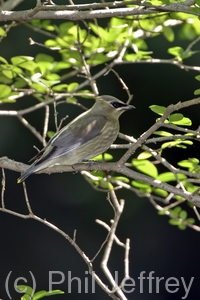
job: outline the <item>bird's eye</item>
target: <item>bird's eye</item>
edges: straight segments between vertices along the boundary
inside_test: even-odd
[[[114,108],[117,108],[125,106],[124,104],[117,102],[113,102],[111,103]]]

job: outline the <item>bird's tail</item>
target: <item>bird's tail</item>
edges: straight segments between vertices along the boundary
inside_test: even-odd
[[[17,180],[17,183],[21,183],[28,177],[33,173],[37,171],[38,167],[38,165],[34,165],[30,166]]]

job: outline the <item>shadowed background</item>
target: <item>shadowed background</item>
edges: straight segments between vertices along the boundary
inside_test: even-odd
[[[131,239],[130,263],[130,276],[136,281],[135,292],[126,295],[130,299],[148,300],[155,299],[186,299],[181,277],[185,279],[187,287],[191,277],[195,277],[187,299],[196,299],[200,296],[199,283],[200,279],[199,262],[199,234],[191,229],[181,231],[168,224],[168,217],[159,216],[147,199],[139,198],[131,192],[121,190],[116,193],[119,198],[125,199],[125,207],[117,231],[118,237],[124,242],[126,237]],[[27,278],[27,284],[32,285],[29,270],[34,274],[37,284],[37,291],[49,288],[49,271],[63,272],[66,276],[64,283],[53,285],[52,289],[60,289],[65,291],[65,295],[54,296],[50,299],[104,299],[108,298],[97,285],[95,295],[91,291],[91,278],[87,273],[87,267],[76,251],[63,237],[43,225],[32,220],[24,220],[0,212],[0,238],[1,242],[0,277],[0,298],[8,299],[5,289],[5,280],[9,272],[13,270],[9,283],[10,293],[13,299],[20,299],[13,287],[14,280],[19,276]],[[48,175],[43,174],[31,176],[26,182],[29,197],[34,213],[46,219],[72,236],[75,229],[78,231],[76,241],[83,251],[91,258],[96,254],[107,233],[104,228],[95,223],[95,219],[100,219],[108,223],[113,216],[113,212],[106,198],[106,193],[99,193],[91,188],[80,174],[64,173]],[[174,66],[166,65],[140,64],[115,67],[116,69],[134,96],[132,104],[137,107],[135,111],[126,112],[120,119],[121,127],[121,132],[138,137],[154,123],[157,116],[147,108],[152,104],[164,105],[192,99],[194,90],[198,88],[198,83],[194,78],[198,73],[184,71]],[[26,163],[36,152],[33,148],[33,144],[41,149],[42,146],[30,132],[14,117],[0,117],[0,156],[7,156],[12,159]],[[27,28],[20,26],[10,30],[7,38],[1,43],[0,55],[9,60],[14,55],[27,55],[34,56],[38,53],[48,51],[37,46],[30,46],[28,40],[29,36],[39,42],[44,40],[41,36]],[[16,181],[19,174],[6,170],[6,182],[5,203],[8,208],[21,212],[26,213],[22,185],[17,185]],[[126,102],[127,95],[112,72],[96,81],[101,94],[110,94]],[[124,249],[114,245],[109,265],[110,271],[119,271],[119,281],[123,280],[123,267]],[[182,149],[166,151],[166,157],[173,163],[189,157],[199,157],[199,145],[194,145],[186,151]],[[148,276],[150,272],[154,271],[153,277],[164,277],[160,284],[160,290],[157,294],[155,280],[150,294],[148,282],[144,280],[143,294],[139,287],[139,278],[141,271],[145,271],[144,276]],[[67,104],[58,105],[59,119],[69,114],[65,124],[83,111],[80,108]],[[154,57],[166,57],[166,50],[169,45],[162,36],[152,40],[150,47],[155,50]],[[41,132],[43,127],[44,109],[25,116],[29,122]],[[19,109],[34,105],[35,99],[25,98],[12,105],[2,105],[0,109]],[[175,277],[180,281],[179,290],[175,293],[170,293],[166,291],[164,284],[169,277]],[[182,111],[186,116],[192,119],[194,130],[199,124],[199,106]],[[68,288],[69,271],[72,277],[80,277],[82,285],[82,291],[78,294],[77,287],[77,281],[72,281],[72,290],[70,294]],[[101,252],[94,263],[94,270],[105,278],[99,267],[102,256]],[[34,6],[35,1],[29,1],[21,5],[18,9],[30,8]],[[199,57],[186,60],[188,64],[199,65]],[[92,100],[78,99],[89,108],[94,104]],[[117,159],[122,154],[123,150],[115,151],[109,151]],[[53,110],[49,130],[55,130],[53,119]],[[179,40],[177,35],[178,44],[184,48],[187,42]],[[62,277],[58,274],[53,277],[53,281],[60,281]],[[84,290],[87,278],[89,283],[88,293]],[[48,54],[58,56],[53,51]],[[97,73],[99,67],[91,71]],[[56,1],[57,5],[64,2]],[[175,290],[176,286],[170,289]]]

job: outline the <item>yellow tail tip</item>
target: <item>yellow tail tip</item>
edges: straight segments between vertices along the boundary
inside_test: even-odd
[[[22,183],[22,181],[19,177],[17,180],[17,184]]]

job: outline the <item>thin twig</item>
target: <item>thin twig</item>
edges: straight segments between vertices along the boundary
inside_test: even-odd
[[[45,115],[44,119],[43,134],[43,141],[42,143],[45,148],[46,144],[46,137],[48,129],[49,119],[49,106],[47,106],[49,105],[45,106]]]
[[[124,262],[125,270],[125,274],[124,278],[126,279],[130,277],[129,272],[129,260],[130,244],[130,239],[127,238],[126,240],[125,249],[125,255]]]
[[[2,184],[1,197],[1,203],[3,210],[5,208],[5,204],[4,200],[5,192],[6,180],[4,168],[2,168],[2,179],[1,186]]]

